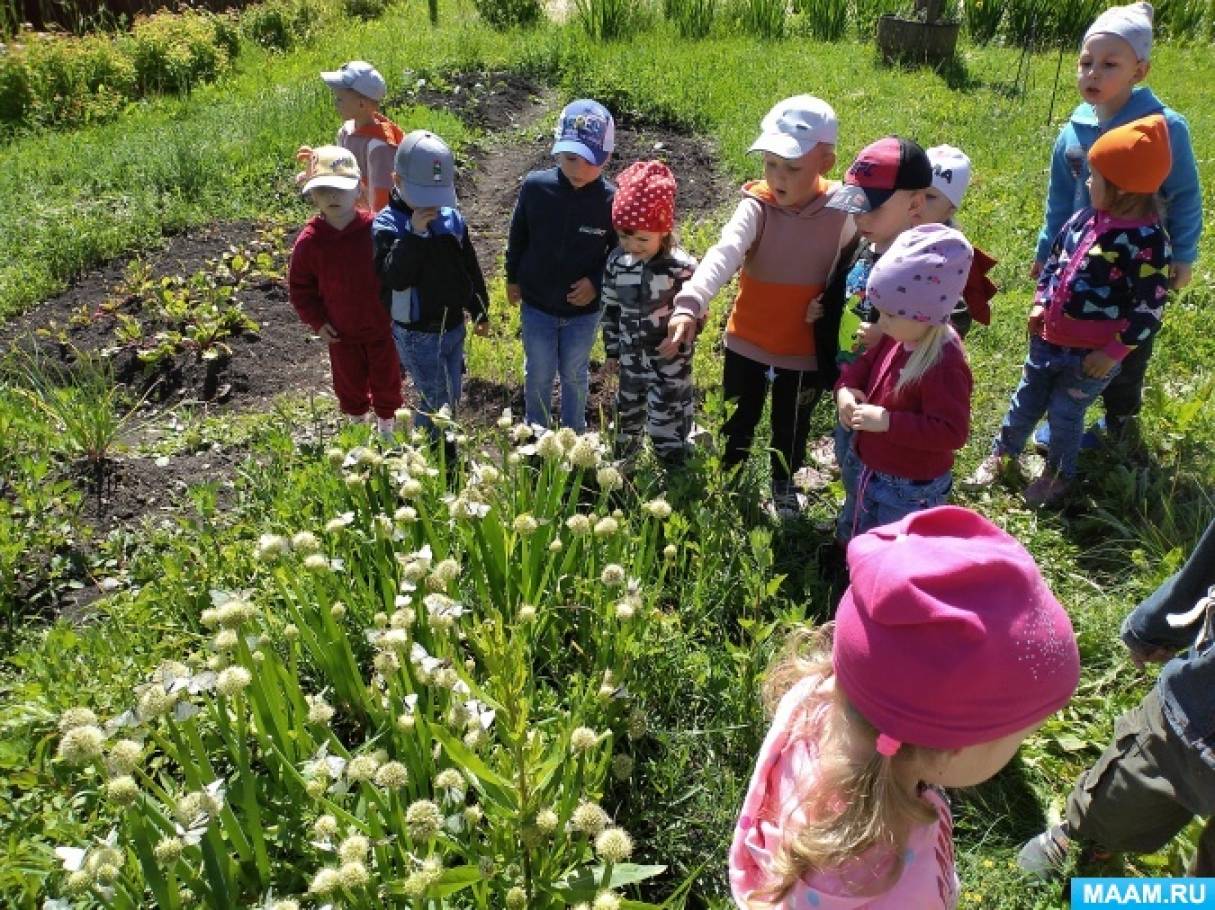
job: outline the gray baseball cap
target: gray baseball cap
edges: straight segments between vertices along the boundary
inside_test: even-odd
[[[344,64],[338,71],[322,71],[321,78],[330,88],[345,88],[356,92],[376,102],[382,101],[387,93],[387,88],[385,80],[375,67],[365,61],[354,60]]]
[[[446,207],[456,208],[457,202],[454,185],[454,156],[448,145],[436,135],[426,130],[415,130],[406,135],[395,155],[394,168],[400,180],[399,190],[406,203],[413,208]]]

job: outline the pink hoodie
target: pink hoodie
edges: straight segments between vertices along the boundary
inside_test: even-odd
[[[807,822],[799,795],[813,786],[818,773],[817,740],[822,733],[823,710],[808,716],[805,702],[820,684],[831,687],[834,682],[811,677],[801,681],[783,697],[761,749],[738,822],[729,855],[731,889],[737,906],[746,910],[772,906],[755,895],[772,883],[771,862],[783,841]],[[797,883],[778,906],[784,910],[952,910],[957,904],[959,887],[954,862],[951,813],[944,795],[929,787],[922,795],[938,812],[938,822],[914,830],[907,845],[903,873],[892,888],[877,896],[854,896],[859,882],[884,872],[883,858],[871,851],[832,873],[821,872]]]

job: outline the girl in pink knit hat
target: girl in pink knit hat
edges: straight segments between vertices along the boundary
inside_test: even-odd
[[[840,465],[847,499],[837,521],[837,538],[841,544],[867,529],[898,520],[911,512],[944,504],[951,488],[954,454],[968,441],[972,379],[960,338],[950,324],[952,309],[962,294],[973,260],[973,248],[959,232],[942,224],[927,224],[902,232],[873,268],[867,283],[867,301],[876,308],[881,339],[857,359],[843,367],[835,389],[839,423],[847,433],[848,446]]]
[[[1031,556],[1016,540],[975,512],[947,506],[919,512],[855,538],[847,549],[852,582],[841,601],[833,624],[795,635],[765,682],[765,698],[775,711],[744,801],[728,857],[731,888],[737,907],[833,910],[953,910],[958,899],[950,806],[944,788],[973,786],[995,775],[1015,754],[1021,742],[1071,698],[1079,679],[1079,656],[1069,618],[1047,587]]]

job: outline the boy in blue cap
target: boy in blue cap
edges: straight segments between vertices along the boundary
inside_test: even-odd
[[[552,152],[557,166],[528,174],[524,180],[512,215],[505,259],[507,299],[521,308],[522,341],[525,355],[525,416],[528,423],[547,427],[551,424],[553,382],[559,374],[561,386],[560,423],[580,433],[586,429],[585,410],[589,386],[589,358],[601,316],[600,290],[606,259],[617,243],[611,215],[614,185],[601,174],[614,148],[614,123],[611,113],[595,100],[583,99],[568,104],[559,115]]]

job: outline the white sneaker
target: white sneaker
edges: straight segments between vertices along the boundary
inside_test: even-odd
[[[998,453],[992,453],[987,456],[964,482],[965,487],[976,489],[989,487],[1002,477],[1010,467],[1011,459],[1006,455]]]
[[[785,521],[797,519],[802,513],[806,504],[806,497],[791,486],[774,487],[769,508],[770,513],[779,520]]]

